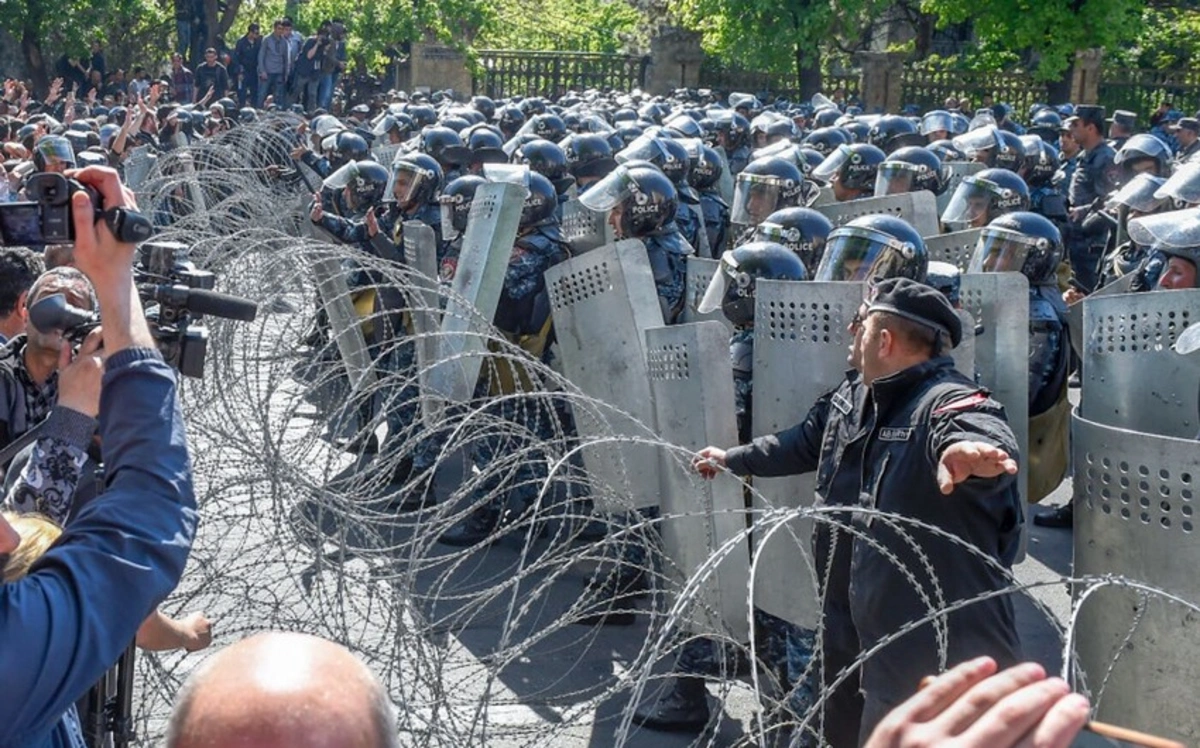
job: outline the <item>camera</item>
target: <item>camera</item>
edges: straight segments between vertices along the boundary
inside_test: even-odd
[[[153,232],[152,224],[146,218],[138,213],[121,208],[104,209],[99,194],[92,188],[53,172],[44,172],[31,175],[24,186],[28,201],[0,204],[0,246],[38,246],[74,243],[74,225],[72,215],[72,196],[79,191],[88,194],[94,210],[94,221],[104,220],[116,238],[121,242],[138,243],[149,239]]]

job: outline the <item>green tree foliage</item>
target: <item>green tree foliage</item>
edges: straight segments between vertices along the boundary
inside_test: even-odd
[[[1070,68],[1077,50],[1099,47],[1111,50],[1129,40],[1136,31],[1144,3],[1137,0],[922,0],[921,9],[938,16],[940,24],[951,24],[971,20],[977,37],[986,41],[990,49],[1021,53],[1029,50],[1037,56],[1036,77],[1047,81],[1060,79]]]
[[[478,48],[560,50],[596,52],[613,52],[630,51],[645,41],[638,38],[639,27],[644,27],[643,14],[623,0],[498,0],[490,5],[491,13],[474,45]]]
[[[1129,68],[1176,70],[1191,68],[1200,57],[1200,9],[1193,7],[1146,7],[1141,13],[1136,35],[1129,44],[1119,45],[1107,53],[1106,60],[1115,66]]]

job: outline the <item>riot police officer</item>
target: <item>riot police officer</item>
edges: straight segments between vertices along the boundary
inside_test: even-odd
[[[827,239],[834,227],[828,218],[814,209],[802,207],[794,207],[781,210],[771,214],[756,227],[753,240],[757,242],[767,241],[780,244],[797,254],[806,267],[818,267],[823,256]]]
[[[811,175],[814,180],[827,183],[831,186],[835,199],[840,202],[871,197],[875,187],[878,168],[886,159],[885,153],[879,148],[873,145],[864,143],[840,146],[826,157],[818,167],[814,168]]]
[[[1099,215],[1105,197],[1115,190],[1120,178],[1120,169],[1115,163],[1115,151],[1104,139],[1104,106],[1080,105],[1067,123],[1071,134],[1083,150],[1083,156],[1073,175],[1068,192],[1069,216],[1070,220],[1063,233],[1072,273],[1072,284],[1084,294],[1095,290],[1099,270],[1098,266],[1108,239],[1110,224]]]
[[[980,228],[1003,213],[1028,209],[1030,201],[1028,188],[1024,181],[1015,173],[1006,169],[991,168],[963,177],[941,217],[942,224],[951,225],[964,225],[968,228]]]
[[[932,151],[923,147],[909,146],[896,149],[878,166],[874,193],[875,197],[926,190],[937,196],[943,192],[947,184],[946,175],[940,158]]]
[[[754,227],[772,213],[783,208],[810,204],[816,197],[816,187],[805,180],[799,168],[791,162],[779,157],[768,157],[754,160],[737,176],[735,188],[734,202],[731,208],[731,222],[740,232],[735,244],[743,243],[752,237]]]
[[[689,157],[691,161],[691,167],[688,173],[688,183],[698,193],[699,207],[710,255],[718,259],[725,250],[730,222],[730,209],[720,191],[720,184],[724,169],[720,155],[711,147],[695,141],[689,141]]]
[[[1184,117],[1171,127],[1180,146],[1175,156],[1176,164],[1180,165],[1190,163],[1198,159],[1197,154],[1200,154],[1200,120],[1193,117]]]

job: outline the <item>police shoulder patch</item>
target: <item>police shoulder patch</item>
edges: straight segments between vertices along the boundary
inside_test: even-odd
[[[967,410],[987,402],[990,396],[983,392],[977,392],[975,393],[955,400],[940,407],[934,411],[934,415],[940,415],[949,412]]]

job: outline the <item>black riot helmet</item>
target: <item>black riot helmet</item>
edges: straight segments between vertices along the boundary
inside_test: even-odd
[[[1046,108],[1038,111],[1032,116],[1027,132],[1037,136],[1049,143],[1058,146],[1062,129],[1063,121],[1060,115],[1052,109]]]
[[[1148,247],[1160,257],[1164,266],[1173,257],[1188,261],[1200,271],[1200,210],[1189,208],[1140,217],[1130,221],[1128,228],[1131,240],[1139,246]],[[1173,284],[1168,288],[1177,288],[1177,284]]]
[[[889,154],[900,148],[908,146],[920,146],[925,144],[926,138],[918,132],[917,125],[907,118],[896,115],[882,115],[869,129],[868,142]]]
[[[698,121],[690,116],[686,114],[681,113],[669,119],[665,124],[666,129],[671,132],[680,137],[691,138],[702,138],[703,132]]]
[[[997,155],[1007,147],[999,129],[993,125],[983,125],[951,139],[954,147],[964,154],[970,160],[981,163],[990,168],[998,166],[997,161]]]
[[[331,147],[327,145],[323,147],[328,156],[328,160],[331,168],[336,169],[352,161],[359,161],[369,157],[369,149],[366,141],[362,136],[350,131],[341,131],[331,137]]]
[[[421,152],[429,155],[437,161],[445,172],[469,164],[471,160],[471,155],[458,132],[446,127],[438,126],[426,127],[421,133],[420,140],[418,147]]]
[[[417,131],[436,124],[438,120],[438,116],[436,111],[433,106],[426,104],[414,104],[407,107],[405,112],[412,120]]]
[[[874,193],[876,197],[894,194],[927,190],[937,195],[942,193],[947,183],[946,176],[939,157],[927,148],[915,146],[908,146],[894,150],[878,168]]]
[[[812,185],[806,186],[804,178],[798,167],[789,161],[777,156],[752,160],[736,177],[734,202],[731,208],[731,221],[735,224],[753,226],[761,222],[777,210],[806,204],[814,195],[808,193]]]
[[[1058,150],[1053,145],[1037,135],[1028,134],[1019,137],[1024,147],[1022,163],[1018,172],[1030,188],[1050,185],[1060,166],[1060,160]]]
[[[814,114],[813,121],[814,127],[820,129],[832,127],[842,115],[841,111],[835,107],[827,107],[819,110]]]
[[[714,144],[720,145],[729,153],[747,145],[749,141],[749,121],[739,113],[728,110],[710,110],[709,115],[712,122],[713,132],[715,137]]]
[[[712,146],[702,145],[688,174],[688,181],[691,186],[698,190],[704,191],[713,189],[719,182],[724,170],[723,161],[717,151]]]
[[[128,116],[128,111],[126,107],[122,106],[116,106],[109,110],[107,122],[123,127]]]
[[[912,225],[897,217],[885,214],[874,214],[859,217],[834,230],[828,237],[824,255],[815,276],[816,281],[864,281],[871,285],[890,278],[904,277],[924,283],[928,264],[928,253],[923,239]]]
[[[856,143],[849,145],[842,145],[829,154],[811,174],[813,179],[823,182],[832,182],[836,180],[844,189],[870,192],[874,189],[879,165],[885,161],[887,155],[875,145]]]
[[[381,118],[372,129],[372,134],[378,137],[388,136],[395,132],[396,142],[402,142],[410,137],[412,133],[416,131],[416,125],[412,117],[403,113],[397,114],[388,114]]]
[[[811,148],[827,156],[835,150],[840,145],[848,145],[851,141],[848,135],[841,128],[829,127],[823,127],[814,130],[803,139],[802,144]]]
[[[657,164],[678,188],[686,187],[688,183],[688,177],[690,170],[690,159],[687,149],[677,140],[670,138],[660,138],[659,143],[667,157],[662,164]]]
[[[953,308],[961,308],[961,272],[957,266],[948,262],[930,261],[927,270],[925,284],[941,292]]]
[[[492,125],[480,124],[473,126],[466,131],[465,143],[471,154],[471,164],[492,163],[508,163],[508,157],[503,148],[504,143],[499,130]]]
[[[512,154],[511,161],[516,164],[527,164],[533,172],[543,175],[551,182],[560,193],[566,192],[574,182],[568,174],[568,165],[564,150],[555,143],[539,138],[523,144]]]
[[[530,133],[549,141],[556,143],[567,135],[567,127],[562,118],[556,114],[551,113],[535,114],[521,127],[520,133]]]
[[[580,201],[589,209],[598,212],[619,211],[618,229],[622,238],[633,238],[650,235],[660,231],[673,221],[678,207],[678,193],[673,184],[658,168],[646,162],[631,162],[627,164],[621,164],[580,197]]]
[[[443,239],[452,240],[465,232],[472,202],[478,187],[488,183],[486,179],[477,175],[464,175],[449,182],[438,197],[442,216],[441,223]]]
[[[999,216],[982,229],[969,268],[968,273],[993,272],[1020,272],[1027,277],[1031,285],[1056,284],[1056,273],[1064,254],[1064,246],[1059,229],[1048,219],[1038,214],[1026,211],[1016,211]]]
[[[33,160],[37,171],[62,171],[76,167],[75,153],[70,142],[66,137],[59,135],[46,135],[37,140],[33,149]]]
[[[493,100],[486,96],[473,96],[470,102],[471,106],[477,111],[482,114],[486,121],[493,121],[496,110],[496,106]]]
[[[806,267],[817,268],[820,263],[828,236],[833,231],[833,225],[827,217],[815,210],[804,207],[792,207],[774,212],[756,227],[753,238],[756,241],[767,241],[781,244],[797,255]]]
[[[1029,190],[1025,182],[1014,172],[1004,169],[993,168],[983,170],[974,175],[964,176],[941,217],[942,222],[948,224],[964,224],[979,229],[1004,213],[1029,210],[1030,202]]]
[[[364,160],[348,162],[332,173],[323,181],[323,186],[335,190],[349,189],[350,195],[349,209],[355,211],[376,205],[382,200],[391,177],[389,170],[375,161]]]
[[[835,128],[840,130],[846,134],[850,143],[870,143],[870,137],[871,127],[863,122],[852,119],[837,125]]]
[[[1169,146],[1156,136],[1146,133],[1132,135],[1115,154],[1114,163],[1122,167],[1122,184],[1138,173],[1147,173],[1163,177],[1170,176],[1172,154]]]
[[[926,147],[932,152],[940,158],[943,163],[958,162],[964,162],[969,160],[966,154],[955,145],[952,141],[947,139],[932,142]]]
[[[994,159],[994,167],[1006,169],[1015,173],[1020,169],[1024,161],[1025,149],[1020,137],[1013,133],[1005,130],[997,130],[1003,145],[996,153]]]
[[[498,108],[495,113],[495,121],[506,139],[510,139],[516,135],[524,125],[526,121],[525,115],[521,109],[516,106],[509,105]]]
[[[437,161],[427,154],[421,153],[400,154],[393,163],[391,179],[384,195],[385,202],[397,202],[402,210],[408,210],[415,206],[433,202],[441,187],[443,172]]]
[[[611,146],[606,138],[597,134],[583,133],[570,136],[563,141],[562,147],[566,160],[568,172],[577,179],[584,178],[599,178],[612,171],[616,164]]]
[[[548,178],[532,170],[529,174],[528,193],[524,202],[519,224],[521,229],[528,229],[556,221],[556,211],[558,204],[558,191]]]
[[[547,104],[545,100],[539,97],[529,97],[521,100],[518,106],[527,118],[535,115],[547,113]]]
[[[755,293],[756,281],[760,279],[799,281],[808,280],[807,268],[797,255],[786,247],[776,242],[756,240],[740,246],[723,254],[720,260],[719,269],[714,275],[698,308],[699,313],[709,313],[719,308],[730,322],[739,327],[750,326],[754,321]]]

